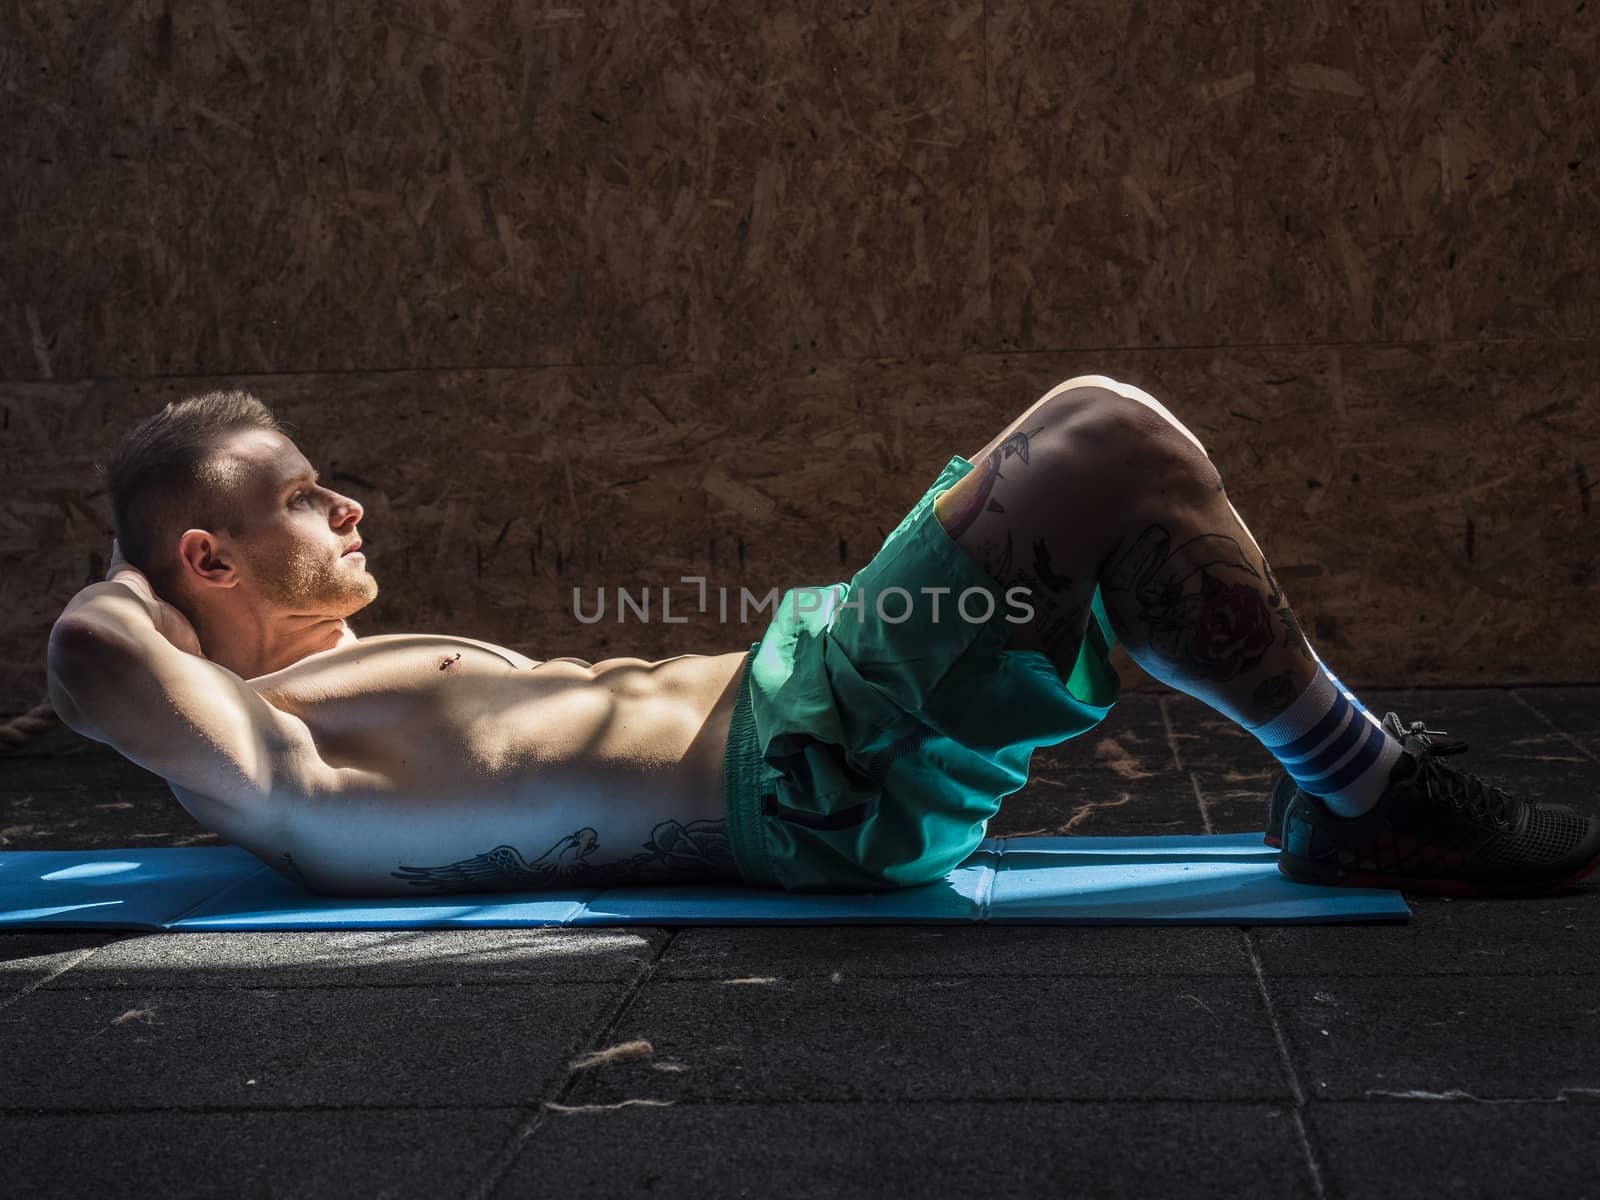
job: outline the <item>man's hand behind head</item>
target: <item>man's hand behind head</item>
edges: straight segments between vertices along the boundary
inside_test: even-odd
[[[198,637],[192,624],[182,612],[158,595],[146,576],[124,558],[115,537],[112,544],[111,560],[105,577],[106,581],[116,582],[132,590],[144,603],[158,632],[177,648],[186,652],[204,657]]]

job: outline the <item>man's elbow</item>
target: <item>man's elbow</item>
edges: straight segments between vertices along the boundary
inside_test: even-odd
[[[52,707],[64,724],[87,738],[105,741],[91,718],[94,694],[119,673],[116,665],[122,650],[114,636],[93,623],[67,617],[57,621],[49,637],[47,651],[47,694]]]
[[[47,649],[47,672],[53,701],[58,688],[69,694],[75,684],[80,684],[102,657],[106,640],[104,633],[90,622],[63,616],[56,621],[49,635]]]

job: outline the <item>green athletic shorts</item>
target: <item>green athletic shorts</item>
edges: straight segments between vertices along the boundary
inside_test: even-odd
[[[724,766],[724,792],[730,845],[740,875],[750,884],[814,891],[884,890],[938,881],[976,849],[1003,797],[1024,786],[1033,749],[1080,735],[1101,721],[1119,696],[1119,679],[1108,658],[1115,641],[1099,590],[1076,665],[1064,682],[1043,652],[1006,649],[1014,622],[1029,613],[1025,592],[1009,597],[947,534],[932,510],[935,497],[975,468],[957,455],[851,582],[786,591],[761,640],[752,646],[734,711]],[[923,587],[950,589],[936,596],[920,592]]]

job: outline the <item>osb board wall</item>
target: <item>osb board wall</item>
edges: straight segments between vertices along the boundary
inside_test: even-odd
[[[758,632],[704,623],[585,627],[572,618],[568,586],[659,586],[687,573],[754,588],[847,577],[950,453],[970,452],[1050,385],[1073,373],[1112,373],[1153,390],[1201,434],[1329,660],[1353,683],[1595,680],[1600,637],[1594,623],[1597,259],[1600,6],[1238,4],[646,5],[45,4],[28,0],[0,14],[0,360],[0,468],[15,485],[0,496],[0,709],[37,699],[48,621],[105,551],[105,510],[85,469],[125,424],[167,398],[223,382],[251,386],[300,425],[311,457],[366,502],[383,594],[368,626],[458,629],[537,653],[653,655],[724,648]]]

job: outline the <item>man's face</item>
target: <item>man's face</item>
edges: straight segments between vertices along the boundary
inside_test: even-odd
[[[368,571],[364,554],[347,552],[360,541],[357,526],[364,512],[359,502],[319,485],[316,472],[289,438],[263,429],[236,432],[221,443],[215,462],[223,478],[218,482],[236,492],[240,521],[231,538],[244,585],[250,586],[271,606],[291,615],[347,617],[369,604],[378,594],[378,583]]]

